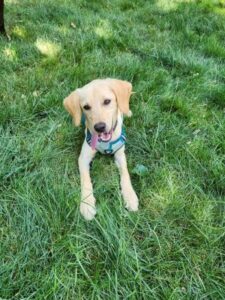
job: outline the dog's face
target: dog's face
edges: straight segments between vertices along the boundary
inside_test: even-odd
[[[100,80],[95,80],[89,83],[83,87],[78,89],[69,95],[64,101],[64,105],[67,110],[72,116],[77,126],[80,124],[82,113],[85,115],[86,125],[91,132],[100,135],[103,140],[107,140],[110,139],[112,131],[116,123],[119,112],[129,115],[130,114],[129,107],[129,101],[131,93],[132,86],[129,82],[120,80],[112,79],[98,79]]]
[[[96,82],[98,81],[94,81],[82,88],[77,91],[80,96],[80,105],[83,112],[85,116],[87,126],[91,132],[95,132],[100,134],[103,133],[109,133],[115,125],[117,118],[118,108],[117,103],[116,96],[110,88],[110,87],[106,85],[104,81]]]

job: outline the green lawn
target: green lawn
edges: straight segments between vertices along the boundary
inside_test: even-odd
[[[0,38],[0,287],[0,299],[173,299],[225,299],[225,57],[225,1],[139,0],[6,0],[5,14],[7,31],[12,40]],[[73,90],[94,79],[107,77],[118,78],[131,81],[136,94],[132,96],[131,106],[133,117],[125,120],[128,139],[127,146],[128,164],[134,187],[140,199],[140,209],[138,213],[130,213],[125,210],[120,192],[118,171],[112,159],[98,155],[94,161],[92,171],[98,214],[92,222],[86,222],[79,214],[80,186],[77,161],[84,135],[82,128],[73,128],[71,119],[62,106],[63,99]],[[139,172],[144,166],[149,172]]]

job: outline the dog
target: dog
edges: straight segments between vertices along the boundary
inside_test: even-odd
[[[82,87],[77,89],[64,99],[63,103],[65,108],[72,117],[76,126],[80,126],[82,119],[85,126],[85,138],[78,161],[81,184],[81,195],[80,212],[86,220],[92,220],[96,214],[96,200],[93,194],[93,189],[90,174],[90,164],[97,151],[106,154],[114,155],[115,161],[120,173],[120,178],[121,190],[126,208],[130,211],[138,211],[138,198],[132,186],[129,173],[127,167],[127,163],[125,153],[125,141],[126,139],[123,127],[123,115],[131,116],[131,112],[129,108],[129,103],[132,92],[132,84],[126,81],[108,78],[106,79],[98,79],[94,80]]]

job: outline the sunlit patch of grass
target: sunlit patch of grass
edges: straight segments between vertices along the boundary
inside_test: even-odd
[[[16,36],[23,39],[26,38],[27,34],[27,33],[26,29],[22,26],[20,26],[16,25],[12,30],[12,33]]]
[[[17,0],[7,0],[5,1],[6,5],[9,4],[18,4],[19,1]]]
[[[215,13],[220,14],[220,15],[225,16],[225,7],[220,7],[222,8],[218,7],[214,9]]]
[[[172,10],[176,10],[178,6],[179,5],[183,3],[190,3],[195,1],[193,0],[169,0],[171,1],[165,0],[157,0],[156,3],[157,7],[163,10],[164,11],[168,11],[168,12]]]
[[[112,35],[112,29],[108,20],[101,20],[98,25],[99,26],[95,27],[94,31],[96,34],[97,35],[102,38],[106,38],[106,39],[111,37]]]
[[[153,177],[154,179],[152,188],[147,190],[146,197],[144,201],[144,205],[156,216],[161,216],[167,213],[167,211],[173,208],[178,207],[183,207],[186,195],[184,194],[185,188],[185,184],[181,175],[179,179],[179,174],[168,165],[167,167],[161,168],[155,171]]]
[[[35,43],[36,48],[40,51],[41,54],[50,58],[54,58],[58,55],[61,50],[61,46],[59,44],[46,40],[41,39],[37,39]]]
[[[212,227],[213,216],[214,204],[209,197],[210,196],[206,197],[203,194],[202,197],[197,197],[193,203],[193,205],[191,209],[191,211],[199,224],[199,225],[203,227],[208,225],[209,226],[211,225]]]
[[[7,48],[4,49],[3,52],[4,57],[9,60],[12,61],[16,60],[17,56],[15,49],[7,47]]]

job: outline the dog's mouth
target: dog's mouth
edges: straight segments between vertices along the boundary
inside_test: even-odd
[[[112,130],[108,131],[110,132],[104,132],[99,134],[98,136],[98,140],[105,142],[107,142],[111,140],[112,136]]]
[[[97,134],[94,133],[92,136],[91,141],[91,147],[93,150],[96,149],[96,146],[98,142],[109,142],[112,138],[112,136],[117,124],[117,120],[116,123],[111,129],[109,132],[105,132],[107,131]]]
[[[107,127],[105,123],[104,123],[105,125],[103,131],[104,132],[99,132],[95,129],[95,125],[92,131],[92,136],[96,143],[99,142],[108,142],[112,139],[113,133],[115,130],[118,122],[116,119],[115,124],[112,119],[112,124],[110,130],[108,125]]]
[[[109,142],[111,140],[113,131],[111,128],[110,132],[105,132],[98,134],[93,134],[91,140],[91,147],[94,151],[96,148],[96,146],[98,142]]]

